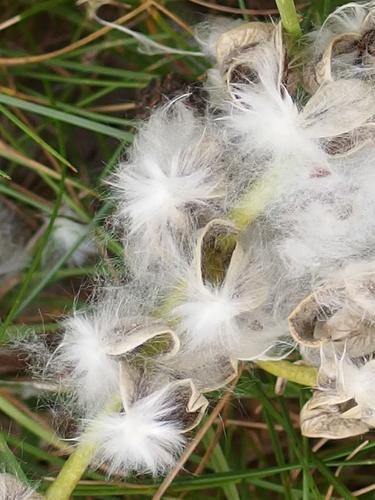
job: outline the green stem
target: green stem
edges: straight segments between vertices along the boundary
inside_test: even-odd
[[[298,17],[293,0],[276,0],[277,7],[279,11],[282,23],[285,31],[296,37],[300,36],[302,32],[300,26]]]
[[[94,455],[96,449],[97,443],[91,442],[84,442],[79,444],[75,451],[73,452],[65,463],[59,474],[47,491],[45,497],[48,500],[67,500],[71,497],[76,485],[84,473],[91,461]]]
[[[46,500],[69,500],[77,484],[94,457],[97,447],[99,443],[91,436],[97,420],[94,420],[88,427],[82,437],[81,441],[65,463],[55,480],[48,489],[45,496]],[[120,410],[121,404],[117,394],[103,409],[98,415],[99,418],[112,412]]]
[[[243,194],[236,208],[231,211],[228,218],[233,222],[240,231],[245,230],[267,206],[270,202],[278,185],[278,180],[280,176],[280,173],[277,169],[273,168],[260,179],[256,181],[249,191]]]

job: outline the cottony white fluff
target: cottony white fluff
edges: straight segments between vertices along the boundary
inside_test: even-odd
[[[62,341],[57,348],[50,361],[50,369],[54,369],[63,373],[63,381],[74,390],[78,406],[89,413],[102,406],[118,389],[118,371],[116,362],[107,355],[105,348],[108,337],[113,334],[112,329],[116,324],[117,319],[115,307],[100,307],[91,314],[76,314],[65,322],[65,333]]]
[[[174,415],[176,410],[175,403],[168,400],[168,387],[136,401],[132,406],[121,414],[113,414],[101,417],[95,423],[89,439],[99,443],[95,459],[98,464],[107,463],[109,467],[109,473],[127,475],[132,471],[140,473],[150,473],[155,476],[163,473],[174,465],[176,458],[183,448],[185,440],[181,432],[182,428]]]
[[[42,500],[42,497],[33,490],[23,483],[13,475],[5,473],[0,473],[0,500]]]
[[[168,256],[174,247],[176,240],[180,241],[191,232],[199,217],[206,212],[211,213],[212,209],[209,205],[217,198],[222,196],[221,177],[219,166],[220,148],[199,120],[194,117],[193,113],[180,102],[153,113],[147,124],[141,129],[130,154],[130,162],[122,164],[111,183],[114,188],[119,205],[118,218],[129,230],[128,238],[133,242],[131,246],[134,250],[134,257],[139,265],[144,267],[160,258],[168,261]]]
[[[375,203],[372,195],[375,184],[375,179],[372,169],[372,151],[356,159],[361,163],[361,168],[357,167],[350,168],[346,171],[342,161],[335,167],[332,163],[328,169],[321,172],[321,176],[299,177],[295,185],[284,191],[286,195],[270,206],[267,212],[267,223],[279,233],[275,240],[277,251],[286,268],[286,274],[291,278],[301,278],[305,275],[313,275],[318,278],[336,271],[350,262],[363,259],[374,258],[375,232]]]
[[[259,82],[238,85],[232,89],[233,98],[228,108],[228,114],[218,118],[218,126],[224,124],[229,140],[235,144],[246,153],[254,151],[260,151],[266,156],[273,152],[280,153],[287,153],[291,150],[294,151],[298,148],[297,152],[306,148],[312,149],[298,122],[298,109],[286,89],[280,87],[279,78],[279,62],[275,50],[266,45],[262,50],[258,48],[259,56],[254,63],[254,69],[259,77]]]
[[[73,253],[68,262],[74,266],[80,266],[84,264],[90,256],[94,255],[97,251],[97,248],[91,238],[87,225],[75,221],[67,217],[60,216],[57,217],[53,228],[51,240],[47,246],[44,258],[46,262],[54,262],[65,253],[75,246],[78,240],[82,239],[80,244]]]
[[[186,299],[181,305],[175,307],[173,313],[180,319],[180,330],[186,333],[190,347],[193,349],[199,349],[203,347],[214,346],[218,343],[224,343],[225,347],[229,348],[233,343],[237,344],[239,341],[239,336],[240,332],[237,318],[248,311],[251,304],[247,303],[242,297],[237,298],[231,289],[228,290],[225,286],[221,287],[217,287],[197,282],[190,285]]]
[[[375,114],[374,93],[372,86],[363,81],[354,79],[334,81],[322,85],[303,107],[294,101],[286,89],[279,81],[279,61],[277,52],[266,44],[262,49],[258,49],[259,55],[253,65],[260,79],[255,83],[239,84],[232,89],[233,98],[227,105],[227,110],[223,109],[223,115],[217,119],[218,125],[224,125],[226,138],[234,146],[247,155],[255,154],[263,161],[272,158],[276,164],[286,159],[302,164],[307,160],[318,157],[324,163],[323,146],[327,141],[346,133],[351,132],[370,121]]]
[[[25,250],[25,242],[22,236],[22,231],[20,227],[18,227],[17,221],[6,207],[0,204],[0,277],[18,272],[23,269],[27,262],[27,254]]]
[[[221,36],[228,31],[244,23],[243,21],[230,19],[225,17],[214,17],[212,18],[208,18],[208,20],[197,25],[194,33],[195,37],[202,49],[205,55],[214,61],[216,61],[217,54],[216,51],[217,42]]]
[[[375,4],[374,0],[369,2],[351,2],[337,8],[334,12],[329,15],[319,30],[311,34],[314,39],[316,52],[320,53],[324,50],[335,36],[345,33],[361,34],[366,16],[370,13],[374,16],[375,21]]]
[[[180,285],[180,301],[171,312],[171,317],[177,319],[177,330],[186,342],[188,349],[194,350],[207,349],[229,354],[238,353],[241,346],[243,356],[254,357],[263,352],[266,348],[264,343],[270,342],[265,333],[253,328],[251,323],[256,323],[257,317],[255,313],[267,300],[269,290],[265,274],[261,266],[261,261],[257,259],[252,250],[245,252],[238,246],[223,282],[215,285],[204,281],[196,267],[195,263],[182,274],[177,281]],[[253,352],[247,350],[250,345]]]
[[[346,356],[344,355],[338,364],[338,383],[342,391],[349,397],[353,398],[363,410],[369,410],[375,413],[375,358],[368,361],[364,360],[358,363],[355,363]]]

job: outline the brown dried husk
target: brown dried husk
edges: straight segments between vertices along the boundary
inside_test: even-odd
[[[348,288],[340,287],[322,287],[314,293],[306,297],[296,308],[288,318],[290,333],[297,343],[306,348],[320,348],[323,344],[332,343],[338,352],[346,352],[349,356],[354,358],[367,355],[375,351],[375,323],[358,304]]]
[[[259,80],[254,62],[257,57],[257,48],[265,44],[272,44],[278,55],[279,61],[279,71],[278,80],[280,84],[285,73],[286,59],[286,53],[283,43],[281,23],[274,25],[270,23],[252,22],[244,23],[222,34],[219,38],[216,45],[216,54],[218,66],[221,75],[227,86],[238,83],[250,82],[257,83]]]
[[[174,408],[173,413],[173,417],[178,421],[182,428],[182,432],[188,432],[198,425],[205,413],[208,406],[208,401],[197,388],[195,383],[191,378],[179,379],[174,379],[166,373],[151,373],[148,368],[141,372],[122,362],[120,366],[120,389],[122,406],[125,412],[129,410],[134,402],[149,395],[155,390],[162,388],[166,391],[166,398],[171,401],[171,407]]]
[[[316,438],[337,439],[341,439],[363,434],[369,431],[371,426],[359,418],[358,413],[359,409],[353,400],[336,398],[331,394],[318,391],[314,391],[312,398],[303,407],[300,414],[300,419],[301,431],[304,436]]]
[[[312,94],[325,82],[335,80],[340,77],[340,74],[336,75],[334,67],[336,58],[345,56],[345,64],[354,66],[360,64],[364,66],[373,66],[375,62],[375,33],[374,10],[371,8],[363,22],[360,32],[350,32],[344,33],[334,36],[317,61],[313,61],[312,64],[307,64],[304,70],[303,79],[306,90]]]

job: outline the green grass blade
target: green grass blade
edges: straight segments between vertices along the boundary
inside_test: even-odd
[[[60,121],[98,133],[116,138],[123,141],[130,141],[132,138],[132,134],[117,129],[88,119],[64,112],[45,106],[33,103],[17,98],[8,96],[4,94],[0,94],[0,103],[11,106],[46,117]]]
[[[229,466],[219,443],[217,443],[211,455],[209,462],[215,472],[226,472],[230,470]],[[240,498],[236,486],[233,484],[223,485],[223,490],[227,499],[230,500],[240,500]],[[203,438],[202,442],[208,449],[215,438],[215,433],[212,428],[209,428]]]

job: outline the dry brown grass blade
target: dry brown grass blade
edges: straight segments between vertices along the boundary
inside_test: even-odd
[[[355,457],[355,455],[359,453],[364,447],[366,447],[369,442],[370,441],[366,440],[359,444],[345,459],[345,461],[348,461]],[[330,485],[328,489],[324,500],[331,500],[333,492],[334,492],[334,486]],[[339,466],[336,470],[334,475],[338,478],[343,468],[343,466]]]
[[[133,103],[122,103],[118,104],[106,105],[96,106],[88,108],[91,111],[107,113],[123,111],[127,111],[136,109],[139,105],[137,103],[131,102]]]
[[[152,4],[161,12],[172,20],[179,26],[187,32],[187,33],[191,34],[193,33],[193,29],[178,16],[177,15],[173,13],[163,5],[158,2],[155,0],[151,0]]]
[[[248,428],[253,429],[264,430],[268,430],[268,427],[266,423],[260,422],[255,422],[240,420],[232,419],[228,419],[226,420],[225,421],[225,425],[228,426],[232,426]],[[275,423],[274,427],[275,431],[279,432],[283,432],[284,428],[280,425]],[[295,424],[293,428],[298,428]]]
[[[40,144],[43,154],[54,170],[61,173],[61,168],[58,162],[54,156],[41,144]],[[26,124],[29,129],[36,135],[38,135],[36,131],[30,120],[25,115],[21,110],[16,108],[14,112],[21,121]],[[7,75],[8,79],[8,83],[10,87],[5,89],[12,91],[12,95],[20,97],[20,96],[16,89],[14,80],[11,75]],[[81,203],[74,189],[71,185],[67,185],[67,189],[71,197],[79,207],[83,208],[82,207]],[[79,173],[76,167],[74,167],[69,161],[68,168],[75,173]],[[49,102],[45,101],[48,106]],[[39,101],[42,99],[38,99]]]
[[[375,484],[373,484],[366,487],[362,488],[353,492],[352,493],[353,496],[358,497],[371,492],[371,491],[375,491]]]
[[[188,0],[191,2],[205,7],[214,10],[227,13],[234,14],[242,15],[246,14],[254,16],[264,16],[279,15],[278,9],[259,9],[237,8],[219,4],[203,0]],[[302,4],[296,5],[296,9],[299,10],[303,9],[310,5],[310,2],[305,2]]]
[[[13,190],[18,192],[22,194],[40,204],[50,208],[52,210],[53,206],[54,205],[44,198],[34,193],[23,186],[20,185],[12,181],[7,181],[7,185],[11,186]],[[35,230],[40,226],[35,226],[34,229]]]
[[[59,180],[61,179],[61,174],[51,169],[45,165],[37,161],[27,157],[17,151],[0,139],[0,155],[10,160],[22,165],[35,171],[46,175],[52,178]],[[86,192],[91,194],[93,196],[97,197],[97,194],[90,189],[82,185],[81,189]],[[66,179],[66,183],[72,186],[76,186],[76,183],[70,179]]]
[[[4,30],[10,27],[19,22],[22,18],[20,15],[17,15],[13,17],[8,19],[5,21],[0,23],[0,31]]]
[[[83,38],[63,48],[42,54],[31,56],[25,56],[13,58],[0,58],[0,66],[12,66],[28,64],[45,61],[62,55],[82,47],[101,37],[113,29],[110,27],[103,27]],[[144,11],[148,9],[151,3],[147,1],[129,13],[115,20],[114,23],[118,24],[122,24],[137,16]]]
[[[244,9],[239,8],[231,7],[203,0],[188,0],[191,2],[201,6],[206,7],[210,9],[222,12],[242,15],[247,14],[255,16],[267,16],[274,15],[278,14],[278,10],[276,8],[272,9],[254,9],[242,8]]]
[[[31,102],[38,104],[44,105],[48,105],[50,103],[45,99],[44,99],[26,94],[18,91],[12,88],[4,86],[0,86],[0,93],[13,97],[15,97]]]

